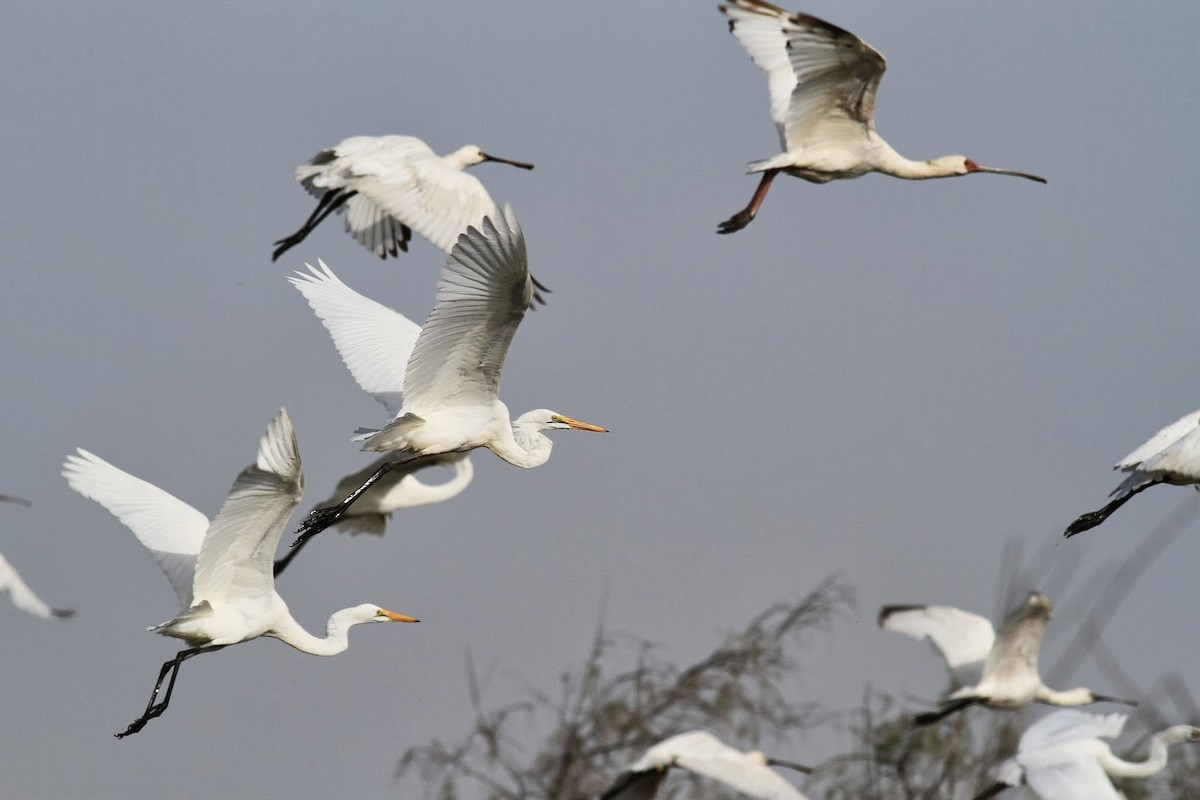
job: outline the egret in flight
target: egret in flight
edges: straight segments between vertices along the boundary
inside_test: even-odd
[[[472,144],[440,157],[423,140],[412,136],[355,136],[317,154],[309,163],[296,167],[295,176],[302,186],[320,201],[301,229],[277,242],[272,261],[303,240],[330,212],[345,213],[345,231],[382,259],[407,251],[413,229],[446,253],[450,251],[459,235],[470,226],[479,227],[484,217],[497,214],[497,207],[480,181],[464,171],[470,166],[491,161],[532,171],[534,164],[491,156]],[[535,281],[538,291],[549,290]]]
[[[507,462],[525,468],[539,467],[549,459],[553,443],[541,431],[563,429],[605,432],[603,428],[545,409],[530,411],[513,420],[498,393],[501,372],[510,342],[529,306],[532,288],[528,269],[525,240],[513,210],[506,205],[502,215],[485,218],[480,229],[469,228],[454,246],[439,277],[435,306],[413,341],[414,325],[395,312],[350,290],[323,264],[294,280],[331,332],[341,356],[362,388],[374,394],[385,394],[403,385],[403,398],[385,398],[396,410],[393,418],[382,430],[358,429],[356,438],[366,451],[396,453],[396,459],[386,462],[338,505],[314,510],[302,525],[294,547],[341,519],[363,492],[389,472],[421,463],[422,458],[486,447]],[[300,281],[324,285],[316,289],[306,289]]]
[[[1109,496],[1115,498],[1101,509],[1081,515],[1066,529],[1064,536],[1069,537],[1097,526],[1138,493],[1158,484],[1185,485],[1200,485],[1200,409],[1168,425],[1116,464],[1114,468],[1130,474]]]
[[[183,610],[178,616],[148,630],[184,640],[190,647],[163,664],[145,712],[116,737],[121,738],[137,732],[167,709],[181,663],[194,656],[264,636],[274,637],[303,652],[323,656],[338,654],[348,648],[348,628],[367,622],[417,622],[412,618],[367,603],[338,611],[329,618],[325,637],[312,636],[293,619],[284,601],[275,591],[272,569],[274,551],[288,519],[303,494],[303,475],[297,443],[289,417],[282,408],[260,441],[256,462],[239,473],[221,510],[210,524],[203,514],[164,491],[121,470],[83,449],[65,459],[63,474],[72,489],[104,506],[131,530],[156,559],[178,595]],[[160,689],[169,674],[165,695],[159,700]]]
[[[887,65],[882,55],[852,33],[808,14],[792,14],[764,0],[730,0],[731,4],[718,9],[729,18],[730,31],[746,49],[755,63],[767,73],[772,115],[785,152],[771,158],[749,164],[746,171],[763,175],[748,206],[718,226],[718,233],[728,234],[745,228],[755,217],[775,177],[781,172],[816,183],[855,178],[872,171],[912,180],[948,177],[977,173],[1012,175],[1046,184],[1046,179],[1029,173],[985,167],[959,154],[914,162],[900,155],[876,132],[874,121],[876,91]]]
[[[1038,655],[1045,630],[1054,610],[1050,601],[1041,592],[1030,592],[1025,603],[1008,616],[998,632],[985,617],[951,607],[934,605],[896,605],[882,607],[878,620],[879,627],[921,639],[928,639],[939,650],[960,687],[950,695],[937,712],[916,715],[914,725],[928,725],[971,705],[981,704],[991,708],[1014,709],[1036,702],[1061,706],[1079,706],[1104,701],[1136,706],[1135,702],[1097,694],[1084,687],[1061,691],[1050,689],[1041,680],[1038,669]]]
[[[653,746],[637,761],[601,796],[600,800],[651,800],[670,769],[675,768],[683,769],[720,782],[743,794],[764,800],[804,800],[804,795],[772,769],[772,765],[783,766],[805,773],[811,773],[811,768],[789,762],[771,758],[758,751],[742,752],[722,743],[713,735],[704,731],[692,731],[671,737]]]
[[[74,614],[73,609],[60,609],[52,608],[38,597],[28,586],[14,567],[0,553],[0,593],[7,591],[13,603],[18,609],[42,618],[68,618]],[[0,494],[0,501],[31,507],[32,503],[24,498]]]
[[[1187,725],[1172,726],[1151,737],[1149,758],[1140,762],[1126,761],[1113,755],[1110,746],[1100,739],[1119,737],[1126,720],[1125,714],[1097,715],[1075,710],[1060,710],[1046,716],[1030,726],[1020,738],[1017,754],[998,766],[993,773],[998,782],[977,796],[974,800],[988,800],[1010,787],[1026,784],[1043,800],[1120,800],[1124,797],[1113,786],[1110,777],[1145,777],[1158,773],[1168,764],[1168,747],[1176,743],[1200,741],[1200,728]]]

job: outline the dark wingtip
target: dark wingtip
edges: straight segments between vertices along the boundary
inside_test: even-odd
[[[76,610],[67,608],[69,609],[50,609],[53,616],[60,619],[67,619],[72,617],[76,614]]]
[[[899,604],[895,605],[888,605],[881,607],[877,619],[878,626],[882,627],[887,618],[892,614],[906,611],[923,610],[927,608],[928,604]]]

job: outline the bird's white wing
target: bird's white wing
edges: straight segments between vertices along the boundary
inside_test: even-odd
[[[511,341],[528,308],[532,295],[525,241],[514,212],[506,205],[501,215],[484,219],[480,229],[471,228],[459,238],[439,276],[435,305],[419,335],[406,369],[404,389],[405,409],[417,415],[448,405],[490,405],[497,400],[501,371]]]
[[[349,202],[359,201],[360,206],[367,201],[378,207],[379,212],[419,233],[440,249],[448,252],[467,226],[478,226],[485,215],[494,214],[496,206],[481,182],[473,176],[450,166],[426,147],[421,154],[410,149],[357,154],[351,167],[353,188],[360,194]],[[364,211],[360,211],[365,220],[371,217]]]
[[[1193,424],[1183,436],[1154,455],[1145,458],[1137,468],[1137,471],[1160,475],[1171,476],[1176,479],[1200,480],[1200,425]]]
[[[354,291],[341,281],[321,260],[317,268],[307,265],[309,273],[298,272],[288,279],[303,295],[329,332],[343,361],[360,387],[384,403],[393,414],[398,411],[405,382],[405,369],[421,330],[419,326],[399,313]]]
[[[103,506],[134,532],[140,543],[150,551],[174,588],[184,608],[191,606],[194,568],[209,522],[202,513],[159,488],[127,473],[85,450],[78,449],[77,454],[66,457],[62,473],[73,490]]]
[[[761,0],[732,0],[733,6],[720,8],[730,19],[731,31],[749,52],[752,58],[768,75],[772,114],[785,150],[794,151],[822,139],[862,135],[863,130],[872,130],[876,90],[887,65],[883,56],[852,33],[810,15],[792,14]]]
[[[406,251],[412,233],[411,228],[390,215],[364,194],[355,194],[338,210],[345,213],[345,229],[354,239],[381,258],[397,255],[398,251]]]
[[[705,731],[693,731],[672,737],[653,746],[630,770],[638,772],[675,766],[721,782],[745,794],[765,800],[804,800],[804,796],[789,782],[755,756],[729,747]]]
[[[1121,713],[1095,714],[1073,709],[1061,709],[1048,714],[1029,726],[1019,739],[1019,753],[1032,752],[1067,742],[1084,739],[1113,738],[1119,736],[1128,716]]]
[[[1116,790],[1095,756],[1078,748],[1079,742],[1071,742],[1019,756],[1023,769],[1026,783],[1044,800],[1122,800],[1122,796]]]
[[[281,409],[261,439],[256,461],[238,475],[224,504],[210,526],[197,561],[194,588],[195,602],[211,600],[214,606],[231,595],[265,596],[274,590],[273,566],[276,547],[289,517],[299,502],[303,491],[303,476],[298,446],[293,428],[285,409]]]
[[[982,669],[995,640],[995,631],[990,621],[979,615],[952,607],[936,605],[913,605],[909,606],[885,606],[879,614],[879,627],[916,638],[929,640],[941,654],[958,682],[965,686],[977,684]]]
[[[1200,409],[1185,415],[1175,422],[1164,427],[1148,440],[1123,458],[1115,465],[1115,469],[1129,470],[1137,468],[1147,459],[1156,455],[1200,427]]]
[[[65,610],[54,609],[39,598],[28,586],[23,580],[17,570],[0,554],[0,592],[7,590],[14,605],[19,609],[42,618],[47,618],[70,616],[73,612]]]

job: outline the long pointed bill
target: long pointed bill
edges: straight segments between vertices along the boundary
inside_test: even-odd
[[[1137,706],[1139,702],[1130,700],[1097,694],[1093,694],[1094,702],[1110,702],[1127,705],[1133,707]]]
[[[567,425],[571,429],[595,432],[609,432],[608,429],[577,420],[567,417],[559,416],[556,421]]]
[[[519,168],[529,170],[534,169],[534,165],[531,163],[512,160],[493,156],[486,153],[481,153],[485,161],[489,161],[507,164]]]
[[[1043,177],[1029,173],[981,166],[968,159],[966,162],[966,166],[968,173],[975,172],[1014,176],[1024,178],[1046,184],[1048,180]]]
[[[417,623],[419,620],[410,616],[400,614],[382,609],[377,613],[390,621],[410,623]]]

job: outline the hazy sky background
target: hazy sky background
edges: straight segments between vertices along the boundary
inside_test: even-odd
[[[501,704],[529,685],[546,689],[583,658],[602,608],[611,627],[657,640],[678,660],[698,658],[772,601],[797,598],[839,570],[857,587],[859,612],[813,643],[794,691],[836,708],[856,705],[864,685],[935,698],[945,674],[925,646],[875,629],[880,603],[940,601],[998,616],[996,589],[1005,541],[1039,556],[1029,583],[1059,602],[1043,654],[1049,664],[1106,585],[1087,576],[1127,558],[1150,530],[1196,493],[1155,487],[1095,530],[1066,543],[1060,531],[1119,482],[1108,465],[1200,402],[1195,257],[1200,170],[1195,154],[1200,7],[1193,3],[874,3],[815,0],[803,8],[860,34],[890,59],[877,104],[878,129],[898,151],[917,159],[958,152],[985,164],[1046,174],[1049,185],[991,176],[911,183],[874,175],[822,187],[781,178],[748,230],[719,238],[715,225],[745,204],[757,183],[743,164],[778,152],[764,81],[711,3],[19,3],[7,7],[0,45],[6,287],[0,295],[5,383],[0,492],[30,497],[35,507],[0,506],[0,548],[48,602],[79,609],[71,621],[47,624],[0,603],[5,642],[0,695],[0,793],[13,798],[397,797],[392,771],[402,749],[469,726],[463,653],[492,670],[487,699]],[[318,634],[332,611],[364,601],[422,617],[421,625],[356,628],[346,654],[315,659],[265,639],[186,663],[168,714],[124,742],[111,737],[141,712],[160,664],[180,648],[143,630],[176,614],[175,595],[131,533],[58,476],[63,457],[80,445],[213,515],[281,404],[296,423],[312,503],[367,459],[347,437],[384,419],[342,366],[325,331],[284,276],[319,256],[356,289],[423,321],[444,256],[421,239],[396,262],[381,263],[330,222],[273,265],[270,244],[302,223],[314,203],[291,178],[293,167],[351,134],[416,134],[442,153],[466,143],[538,165],[532,173],[486,164],[474,170],[498,201],[513,203],[525,231],[533,270],[555,293],[515,336],[501,392],[514,414],[543,406],[612,428],[608,437],[560,432],[549,464],[526,472],[479,453],[475,485],[453,502],[398,514],[382,541],[323,534],[279,582],[299,622]],[[1196,694],[1198,529],[1190,531],[1149,571],[1112,622],[1106,640],[1142,688],[1176,670]],[[833,731],[796,743],[790,757],[815,762],[850,744]],[[1111,678],[1089,663],[1058,682],[1117,693]]]

